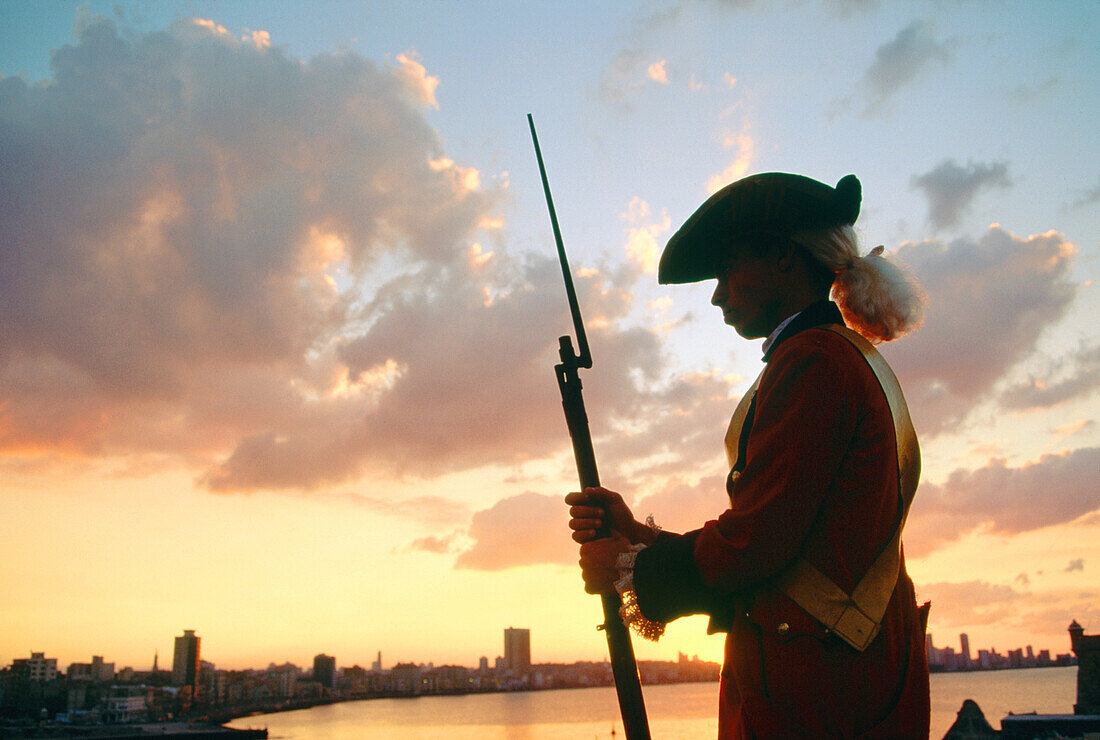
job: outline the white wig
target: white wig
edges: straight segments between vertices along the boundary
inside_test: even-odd
[[[923,317],[924,293],[914,276],[907,270],[883,256],[883,247],[877,247],[865,256],[860,256],[858,238],[852,226],[845,225],[827,229],[794,233],[792,240],[807,250],[817,263],[834,276],[831,290],[832,298],[838,305],[847,325],[874,343],[893,340],[919,327]]]

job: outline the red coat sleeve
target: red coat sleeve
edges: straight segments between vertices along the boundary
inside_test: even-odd
[[[694,539],[694,559],[705,584],[722,592],[738,591],[775,575],[798,555],[854,436],[861,410],[866,408],[866,383],[852,374],[853,362],[844,353],[853,351],[842,339],[839,343],[825,332],[810,330],[780,345],[771,359],[757,391],[756,411],[749,434],[745,468],[731,488],[731,508],[716,520],[707,522]]]

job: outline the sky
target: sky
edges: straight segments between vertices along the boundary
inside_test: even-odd
[[[583,593],[562,497],[578,484],[553,372],[559,336],[572,331],[526,115],[533,113],[595,360],[582,377],[602,482],[669,531],[689,531],[725,507],[722,437],[730,414],[760,368],[760,345],[735,336],[708,301],[714,285],[657,286],[656,261],[670,234],[719,186],[753,172],[794,171],[830,183],[855,172],[864,186],[859,236],[911,268],[929,298],[922,329],[881,349],[902,380],[923,450],[923,475],[903,541],[919,601],[932,600],[930,631],[940,647],[967,631],[973,648],[1068,650],[1069,621],[1100,633],[1100,146],[1097,142],[1100,10],[1097,2],[718,0],[606,2],[0,2],[0,666],[40,650],[63,665],[95,656],[140,670],[170,663],[173,637],[195,628],[206,660],[236,669],[335,654],[339,666],[404,661],[469,664],[501,654],[504,627],[530,627],[534,662],[604,659],[599,600]],[[719,661],[723,642],[697,617],[676,622],[658,644],[634,640],[639,659],[675,660],[679,652]]]

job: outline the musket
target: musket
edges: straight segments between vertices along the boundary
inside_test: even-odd
[[[529,113],[528,119],[564,280],[579,351],[575,353],[570,335],[559,337],[559,356],[561,361],[555,369],[582,490],[600,485],[578,369],[592,367],[592,359],[580,312],[579,306],[553,203],[547,176],[532,117]],[[597,628],[605,633],[625,733],[627,740],[649,740],[650,736],[637,666],[629,632],[620,616],[621,598],[614,592],[601,594],[604,623]],[[603,524],[597,535],[601,537],[610,536],[610,519],[605,515]]]

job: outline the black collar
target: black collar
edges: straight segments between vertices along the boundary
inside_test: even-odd
[[[780,344],[801,331],[823,325],[836,324],[845,325],[839,309],[834,302],[823,300],[812,304],[795,316],[780,333],[761,359],[766,363]]]

